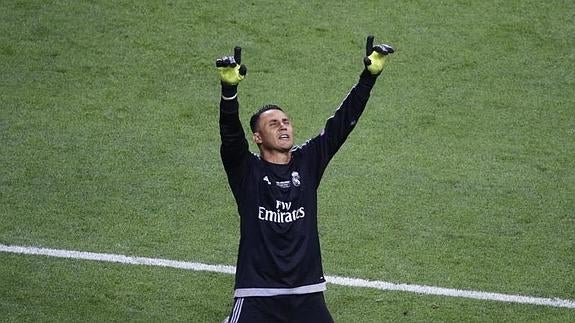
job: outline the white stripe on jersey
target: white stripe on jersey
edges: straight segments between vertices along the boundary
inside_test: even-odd
[[[318,292],[322,292],[326,290],[326,282],[322,282],[315,284],[302,286],[294,288],[242,288],[236,289],[234,293],[234,297],[267,297],[283,295],[292,295],[309,294]]]

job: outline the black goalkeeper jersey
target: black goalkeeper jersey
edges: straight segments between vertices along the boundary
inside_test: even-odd
[[[322,266],[317,223],[317,190],[326,166],[353,129],[365,107],[376,78],[364,71],[356,85],[350,92],[332,117],[327,120],[324,130],[317,136],[292,150],[292,158],[288,164],[273,164],[250,152],[238,114],[239,104],[237,98],[220,101],[221,157],[240,216],[240,238],[235,281],[235,297],[270,296],[320,292],[326,289]]]

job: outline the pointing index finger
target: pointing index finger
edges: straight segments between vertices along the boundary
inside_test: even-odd
[[[367,38],[366,43],[366,56],[369,56],[373,51],[373,45],[374,37],[373,35],[369,35]]]
[[[234,49],[234,59],[235,61],[238,65],[241,64],[241,47],[237,46]]]

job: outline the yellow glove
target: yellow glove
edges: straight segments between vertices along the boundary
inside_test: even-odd
[[[391,46],[384,44],[378,45],[374,47],[373,44],[374,36],[367,36],[366,49],[366,55],[364,58],[364,64],[366,69],[373,75],[378,75],[382,72],[385,62],[386,56],[394,52],[394,50]]]
[[[245,65],[241,65],[241,47],[234,47],[234,56],[227,56],[216,60],[216,66],[218,70],[221,82],[227,85],[236,85],[243,80],[247,72],[247,69]]]

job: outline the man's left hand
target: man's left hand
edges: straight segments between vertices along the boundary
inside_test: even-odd
[[[385,62],[387,55],[393,53],[395,50],[391,46],[384,44],[374,46],[373,44],[374,36],[367,36],[366,47],[366,55],[364,58],[364,64],[366,69],[373,75],[378,75],[382,72]]]

